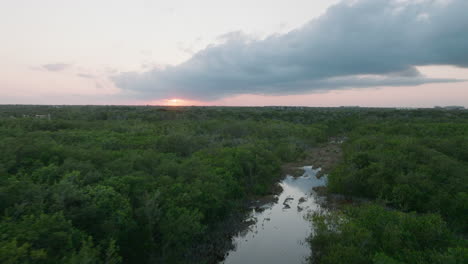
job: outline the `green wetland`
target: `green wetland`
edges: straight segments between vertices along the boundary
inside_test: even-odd
[[[163,107],[141,106],[50,106],[0,105],[0,263],[113,263],[347,263],[468,263],[468,111],[436,109],[258,107]],[[305,175],[286,176],[290,168],[305,166],[324,167],[320,177],[309,167],[305,167]],[[323,146],[338,141],[340,146],[329,150]]]

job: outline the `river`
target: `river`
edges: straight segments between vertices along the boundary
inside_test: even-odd
[[[312,166],[305,166],[303,176],[294,178],[288,175],[280,184],[283,190],[279,196],[277,202],[267,204],[262,207],[263,211],[252,209],[248,221],[252,222],[248,229],[233,238],[234,249],[227,255],[225,260],[220,263],[229,264],[243,264],[256,263],[283,264],[285,263],[292,264],[306,263],[306,258],[310,256],[310,248],[305,240],[310,234],[312,228],[311,224],[305,217],[309,213],[321,209],[312,191],[312,187],[323,186],[326,184],[326,176],[322,176],[320,179],[316,177],[318,170],[313,169]]]

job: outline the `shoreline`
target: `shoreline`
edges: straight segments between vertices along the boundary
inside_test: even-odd
[[[306,156],[302,160],[283,164],[281,167],[281,175],[273,185],[270,190],[270,194],[261,196],[254,196],[245,201],[244,205],[238,211],[234,212],[222,222],[215,227],[213,231],[209,233],[207,238],[202,240],[210,242],[202,243],[191,251],[197,255],[186,256],[192,259],[199,259],[211,264],[219,263],[226,259],[230,251],[234,249],[232,238],[236,235],[247,230],[252,223],[247,216],[253,210],[260,212],[266,209],[263,207],[268,204],[278,202],[279,195],[283,192],[283,188],[280,186],[280,182],[290,175],[296,178],[304,174],[304,166],[308,166],[312,165],[315,168],[322,168],[317,174],[317,178],[327,174],[342,157],[341,144],[344,139],[331,138],[328,142],[307,150]],[[326,187],[319,187],[325,189],[325,193],[316,191],[314,187],[313,191],[319,196],[323,196],[328,200],[329,195],[326,191]],[[328,201],[323,202],[328,204]]]

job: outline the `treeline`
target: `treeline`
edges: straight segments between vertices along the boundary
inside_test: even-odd
[[[323,263],[344,263],[397,263],[394,261],[426,260],[426,255],[442,263],[450,263],[466,255],[466,245],[458,236],[466,231],[466,130],[468,111],[376,109],[368,108],[277,108],[271,107],[249,108],[207,107],[93,106],[19,106],[0,106],[0,263],[194,263],[213,262],[207,245],[219,234],[213,232],[232,216],[242,212],[246,201],[258,195],[268,194],[280,176],[281,163],[300,159],[310,147],[328,140],[329,136],[346,135],[350,138],[345,144],[345,158],[342,165],[330,176],[330,189],[337,192],[377,199],[385,206],[398,209],[402,212],[378,208],[348,210],[340,215],[334,229],[328,230],[329,225],[317,225],[320,242],[317,248]],[[382,247],[383,241],[393,241],[393,246]],[[440,242],[422,244],[426,240]],[[411,251],[401,250],[407,246]],[[385,223],[386,229],[378,223]]]
[[[453,121],[445,120],[436,122],[428,118],[409,122],[389,118],[372,122],[363,122],[354,128],[344,146],[344,161],[330,174],[328,187],[330,192],[365,198],[375,201],[376,205],[349,208],[340,213],[335,213],[315,217],[317,235],[311,238],[311,244],[315,250],[314,259],[319,263],[468,263],[468,241],[462,238],[468,234],[468,125],[465,120]]]
[[[116,109],[93,107],[92,111],[96,117],[108,115],[108,119],[70,118],[66,116],[85,116],[89,111],[66,106],[57,110],[63,118],[52,115],[52,120],[37,118],[32,114],[40,111],[34,107],[26,107],[30,113],[13,118],[6,112],[0,123],[0,263],[192,263],[198,261],[211,261],[199,257],[195,249],[202,243],[207,243],[212,228],[236,212],[244,210],[243,204],[250,197],[269,193],[273,184],[280,176],[280,163],[299,159],[309,147],[326,140],[326,124],[300,124],[277,119],[247,120],[231,115],[229,120],[213,117],[202,118],[180,110],[183,117],[172,119],[161,118],[168,111],[151,111],[155,118],[135,118],[124,120],[115,117],[120,115]],[[202,110],[201,115],[214,115],[211,109]]]

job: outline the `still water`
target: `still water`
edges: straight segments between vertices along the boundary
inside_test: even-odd
[[[310,247],[304,240],[310,235],[311,229],[311,223],[304,218],[308,213],[319,210],[320,207],[312,193],[312,188],[318,186],[324,186],[326,183],[326,177],[316,178],[317,170],[313,169],[312,166],[304,166],[304,176],[295,178],[289,175],[280,183],[284,191],[279,196],[278,201],[264,206],[265,210],[261,212],[257,212],[252,209],[249,220],[255,221],[246,231],[239,234],[233,238],[235,249],[229,253],[223,263],[230,264],[267,263],[271,264],[282,263],[294,264],[304,263],[307,257],[310,256]]]

